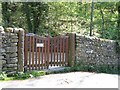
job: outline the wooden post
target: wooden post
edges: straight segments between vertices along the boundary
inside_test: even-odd
[[[26,36],[26,33],[24,39],[25,39],[24,42],[24,48],[25,46],[24,51],[25,51],[24,54],[24,72],[28,71],[27,70],[27,66],[28,56],[28,36]]]
[[[24,64],[23,66],[24,58],[24,30],[22,28],[20,31],[19,29],[18,36],[18,72],[23,72],[23,70]]]
[[[75,33],[68,33],[69,38],[68,43],[68,66],[72,67],[73,65],[74,67],[75,55]]]

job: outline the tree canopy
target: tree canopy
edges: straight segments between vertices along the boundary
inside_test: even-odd
[[[26,31],[36,33],[42,35],[49,34],[53,36],[60,34],[63,34],[67,32],[73,32],[82,33],[80,34],[95,36],[104,38],[109,39],[120,39],[120,2],[92,2],[88,3],[82,2],[33,2],[29,3],[25,2],[19,3],[3,2],[2,5],[2,12],[3,26],[6,27],[20,27],[25,29]]]

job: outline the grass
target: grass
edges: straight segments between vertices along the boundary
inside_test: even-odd
[[[46,72],[42,71],[32,71],[30,72],[25,72],[27,73],[20,72],[14,75],[9,76],[3,72],[0,74],[0,81],[4,81],[15,80],[24,80],[30,78],[41,76],[46,75]]]
[[[47,72],[47,74],[53,74],[62,73],[75,72],[79,71],[86,72],[92,72],[101,73],[114,74],[120,74],[120,68],[114,67],[107,65],[98,65],[100,66],[94,65],[89,65],[81,64],[77,64],[79,65],[75,65],[74,67],[67,67],[63,70],[61,71],[57,71]]]
[[[100,66],[94,65],[87,65],[81,64],[83,65],[77,65],[73,67],[69,68],[66,68],[67,73],[68,72],[72,72],[75,71],[73,72],[78,71],[91,72],[102,73],[115,74],[120,74],[119,68],[110,66],[108,65],[98,65]]]
[[[30,78],[37,77],[50,74],[66,73],[71,72],[83,71],[84,72],[92,72],[101,73],[116,74],[120,74],[120,67],[116,68],[118,67],[115,67],[107,65],[98,65],[100,66],[94,65],[88,65],[81,63],[79,64],[77,64],[73,67],[65,67],[65,69],[64,70],[56,71],[46,71],[48,72],[42,71],[35,71],[25,72],[27,73],[20,72],[14,75],[10,76],[9,76],[5,73],[4,72],[0,73],[0,81],[4,81],[15,80],[24,80]]]

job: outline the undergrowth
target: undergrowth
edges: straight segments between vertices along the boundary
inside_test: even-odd
[[[32,71],[30,72],[25,72],[27,73],[21,72],[20,72],[16,74],[12,75],[8,75],[5,73],[4,72],[0,73],[0,80],[2,81],[15,80],[24,80],[30,78],[41,76],[45,75],[47,73],[43,71]]]
[[[14,75],[12,75],[10,76],[5,73],[4,72],[0,73],[0,79],[1,81],[16,80],[24,80],[30,78],[41,76],[51,74],[63,73],[74,72],[80,71],[85,72],[92,72],[101,73],[116,74],[120,74],[120,68],[118,64],[118,68],[116,67],[111,66],[107,65],[98,65],[100,66],[94,65],[86,65],[82,63],[79,64],[77,64],[73,67],[65,67],[65,69],[64,70],[56,71],[46,71],[48,72],[42,71],[32,71],[24,73],[25,72],[20,72]]]
[[[115,74],[120,74],[120,67],[116,68],[118,67],[116,67],[105,65],[98,65],[100,66],[94,65],[95,66],[91,65],[77,64],[79,65],[75,65],[74,67],[67,67],[63,70],[61,71],[57,71],[47,72],[47,74],[53,74],[62,73],[75,72],[79,71],[86,72],[91,72],[102,73]]]

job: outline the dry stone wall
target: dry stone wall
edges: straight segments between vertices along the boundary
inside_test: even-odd
[[[6,62],[4,59],[5,50],[4,50],[3,46],[3,42],[4,32],[4,28],[0,26],[0,73],[2,70],[3,64],[7,63]]]
[[[76,37],[76,59],[77,63],[83,63],[87,65],[98,65],[96,66],[103,65],[109,65],[115,67],[119,66],[118,65],[118,60],[120,60],[120,54],[116,52],[116,41],[112,40],[110,40],[100,39],[95,37],[91,37],[80,35],[77,34]]]
[[[18,72],[19,70],[20,63],[19,62],[23,61],[24,57],[23,59],[24,55],[24,40],[21,40],[24,39],[24,34],[24,30],[19,28],[6,28],[4,31],[3,29],[1,33],[0,31],[0,42],[1,40],[0,45],[0,71],[3,71],[9,74],[13,74]],[[19,33],[21,33],[21,36],[19,36]],[[19,38],[23,37],[22,39]],[[20,42],[21,44],[18,43]],[[22,56],[21,54],[22,52]],[[23,65],[22,63],[21,65]]]
[[[116,67],[118,66],[118,62],[120,59],[120,53],[117,53],[116,50],[116,41],[112,40],[99,39],[99,38],[94,37],[90,37],[76,34],[76,36],[72,35],[69,36],[69,42],[70,42],[71,40],[71,44],[69,43],[69,45],[71,45],[72,43],[72,46],[70,50],[73,50],[74,48],[73,40],[74,41],[75,39],[76,48],[75,52],[76,62],[74,63],[81,63],[81,62],[86,65],[98,65],[96,66],[103,65],[107,65],[111,66]],[[3,71],[9,74],[14,74],[14,73],[23,71],[24,51],[24,30],[20,28],[9,28],[5,29],[2,27],[0,27],[0,72]],[[72,51],[73,53],[70,54],[75,55],[74,54],[74,52]],[[71,58],[74,59],[74,57]],[[70,56],[72,55],[68,55]]]

